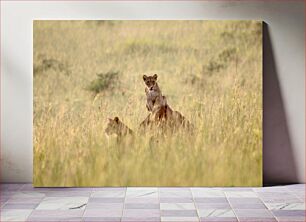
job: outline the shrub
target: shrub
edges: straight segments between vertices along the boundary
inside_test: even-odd
[[[97,74],[97,79],[91,81],[87,88],[87,90],[91,91],[96,94],[97,94],[103,91],[112,87],[118,78],[118,76],[119,72],[109,71],[109,72]]]
[[[41,64],[34,64],[34,66],[33,70],[34,76],[40,73],[47,72],[45,71],[52,70],[59,73],[63,73],[67,75],[71,74],[70,73],[70,70],[69,70],[67,65],[56,59],[44,59],[39,63]]]
[[[230,47],[231,48],[226,48],[221,51],[217,56],[218,57],[210,59],[207,64],[202,66],[202,72],[203,74],[207,74],[210,76],[223,70],[227,68],[231,62],[235,61],[237,50],[236,48]]]
[[[219,60],[223,63],[227,63],[230,62],[234,60],[237,52],[237,49],[232,47],[230,48],[224,49],[221,53],[220,52],[218,56]]]

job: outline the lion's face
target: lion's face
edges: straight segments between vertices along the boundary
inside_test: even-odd
[[[157,74],[152,75],[154,76],[149,76],[143,75],[143,79],[145,83],[149,90],[152,90],[155,85],[157,81],[157,76],[158,78]]]
[[[109,118],[108,121],[107,128],[106,126],[105,132],[107,135],[118,134],[120,131],[120,121],[118,117],[116,117],[113,119]]]

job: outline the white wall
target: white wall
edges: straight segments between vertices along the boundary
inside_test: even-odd
[[[2,182],[32,182],[32,168],[33,150],[32,135],[33,101],[32,52],[33,48],[32,39],[32,19],[39,19],[253,19],[262,20],[267,23],[268,35],[265,39],[265,46],[269,51],[265,52],[264,95],[265,117],[264,130],[264,178],[266,183],[304,182],[305,168],[305,93],[305,79],[304,75],[305,61],[305,45],[304,27],[305,23],[304,2],[290,1],[249,1],[245,2],[237,1],[194,1],[171,1],[167,2],[161,1],[130,2],[120,1],[116,2],[98,1],[94,2],[78,1],[55,2],[17,1],[1,1],[1,133],[1,176]]]

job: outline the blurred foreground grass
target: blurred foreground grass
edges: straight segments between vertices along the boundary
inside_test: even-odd
[[[258,186],[262,183],[262,22],[250,21],[34,21],[34,186]],[[173,135],[166,135],[156,143],[151,143],[150,134],[137,134],[134,138],[127,138],[118,144],[115,138],[106,138],[104,131],[108,117],[117,116],[137,133],[138,124],[148,115],[142,75],[158,73],[158,82],[171,107],[179,111],[195,125],[196,133],[191,136],[180,130]],[[108,73],[116,73],[115,77],[110,78]]]

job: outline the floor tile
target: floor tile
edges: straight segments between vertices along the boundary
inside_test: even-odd
[[[201,217],[200,220],[202,222],[238,222],[237,218],[233,217]]]
[[[288,199],[284,198],[284,199],[280,197],[271,197],[269,198],[261,198],[262,200],[265,204],[268,203],[294,203],[303,202],[303,201],[297,198]]]
[[[83,220],[81,221],[88,222],[119,222],[121,221],[121,217],[84,217],[82,218]]]
[[[272,214],[269,210],[265,209],[234,209],[234,211],[238,219],[243,218],[249,218],[247,217],[254,218],[274,218]]]
[[[305,191],[294,191],[296,192],[291,192],[292,194],[296,196],[296,197],[304,202],[305,202]]]
[[[212,189],[208,188],[191,188],[192,193],[194,197],[225,197],[225,195],[223,191],[221,190]]]
[[[160,209],[163,210],[195,210],[196,208],[195,209],[195,204],[193,203],[161,203],[160,205]]]
[[[126,198],[125,201],[125,203],[145,203],[143,204],[148,203],[157,204],[159,203],[159,199],[157,198]]]
[[[267,207],[262,203],[231,203],[231,207],[234,209],[267,209]]]
[[[197,211],[195,210],[161,210],[161,216],[164,217],[197,217]]]
[[[32,187],[34,186],[30,183],[28,184],[23,184],[23,185],[20,190],[21,191],[32,191],[34,192],[37,191],[35,192],[40,191],[46,191],[51,189],[49,188],[38,188]]]
[[[79,196],[84,197],[89,197],[91,195],[91,191],[49,191],[44,194],[48,197],[74,197],[76,196],[81,197]]]
[[[33,210],[30,216],[32,218],[73,218],[82,217],[84,210],[80,209],[68,210],[40,210],[34,209],[36,210]]]
[[[199,222],[199,218],[197,217],[161,217],[161,221],[164,222]]]
[[[139,222],[137,221],[142,222],[159,222],[161,221],[160,217],[123,217],[121,221],[122,222]]]
[[[305,210],[305,203],[267,203],[265,204],[269,210]]]
[[[256,192],[261,192],[259,193],[266,192],[271,192],[286,193],[289,191],[287,187],[285,186],[272,186],[270,187],[263,187],[253,188],[253,191]]]
[[[19,192],[15,192],[12,196],[12,198],[16,199],[21,198],[19,199],[24,198],[42,198],[46,196],[45,193],[39,192],[35,192],[21,191],[17,191]]]
[[[9,199],[11,197],[5,197],[1,196],[0,199],[1,205],[6,203]]]
[[[124,202],[124,198],[102,198],[90,197],[88,201],[90,203],[122,203]]]
[[[26,204],[14,203],[12,204],[8,203],[4,205],[2,209],[34,209],[39,205],[37,204],[31,204],[33,203]]]
[[[227,202],[223,203],[197,203],[195,204],[197,209],[230,209],[231,207],[229,203]]]
[[[113,198],[124,198],[125,196],[125,192],[127,191],[123,190],[114,190],[108,191],[102,190],[104,191],[96,191],[92,192],[91,197],[96,197]]]
[[[160,209],[160,204],[148,203],[126,203],[124,206],[125,209]]]
[[[187,198],[189,197],[181,198],[175,198],[171,197],[173,198],[167,197],[161,197],[160,199],[160,203],[193,203],[193,198]]]
[[[206,198],[200,197],[202,198],[195,197],[194,200],[197,203],[228,203],[228,200],[224,197],[217,197],[213,198],[209,197],[210,198]]]
[[[264,203],[260,200],[262,199],[256,198],[243,198],[239,197],[241,198],[228,198],[229,203],[232,204],[259,204]]]
[[[237,192],[242,191],[249,191],[253,192],[254,187],[220,187],[219,189],[223,191],[239,191]]]
[[[25,221],[30,214],[31,214],[32,210],[26,209],[2,209],[1,212],[1,221]]]
[[[247,218],[241,217],[243,218],[239,218],[239,222],[276,222],[278,221],[274,218],[263,218],[249,217],[245,217]]]
[[[126,198],[158,198],[158,188],[140,188],[142,187],[136,188],[132,187],[128,187],[126,193]]]
[[[233,211],[234,210],[228,209],[199,209],[198,212],[200,217],[206,217],[204,218],[211,217],[235,217],[235,215]]]
[[[305,184],[294,184],[290,185],[287,185],[284,187],[290,190],[298,190],[305,191],[306,187]],[[270,188],[273,189],[273,188],[274,187]]]
[[[29,222],[35,221],[40,222],[67,222],[65,221],[73,222],[71,221],[75,222],[79,222],[83,220],[83,218],[81,217],[73,217],[75,216],[67,217],[31,217],[31,216],[26,220]]]
[[[179,191],[177,192],[184,191],[182,192],[190,191],[191,193],[191,188],[189,187],[160,187],[158,188],[159,192],[162,191]]]
[[[122,215],[123,210],[121,209],[86,209],[84,213],[84,217],[116,217],[121,217]]]
[[[0,184],[0,188],[1,192],[4,191],[17,191],[21,189],[21,187],[25,184]]]
[[[45,198],[43,197],[40,197],[36,198],[10,198],[7,202],[7,203],[16,204],[38,204]]]
[[[241,187],[212,188],[190,187],[133,187],[129,188],[119,187],[111,187],[81,188],[77,187],[67,188],[33,188],[31,184],[7,184],[3,186],[1,184],[1,219],[7,221],[13,220],[24,221],[84,221],[100,221],[115,222],[124,221],[128,222],[137,221],[187,221],[199,221],[198,214],[201,221],[237,222],[237,216],[240,222],[298,222],[305,221],[305,184],[299,184],[293,185],[257,188]],[[71,204],[81,209],[69,209]]]
[[[283,203],[281,202],[288,203],[293,203],[302,202],[296,196],[290,193],[284,193],[270,192],[267,192],[263,193],[258,193],[258,195],[263,202],[268,203]]]
[[[0,205],[1,210],[5,205],[5,202],[1,202]]]
[[[125,191],[126,193],[127,188],[125,187],[93,187],[92,190],[93,192],[98,191]]]
[[[305,210],[272,210],[272,213],[277,217],[304,217],[305,219]]]
[[[4,203],[10,200],[10,198],[11,200],[13,196],[11,195],[9,195],[5,194],[5,196],[2,192],[0,198],[1,203]]]
[[[86,209],[121,209],[122,211],[124,204],[122,203],[94,203],[91,202],[87,203]]]
[[[254,192],[250,191],[225,191],[225,193],[226,197],[231,198],[240,198],[238,197],[245,198],[256,198],[257,196],[258,195]]]
[[[161,190],[159,193],[160,198],[169,198],[167,197],[172,198],[172,197],[175,198],[192,198],[192,195],[190,190],[184,190],[180,191],[174,190],[170,191],[172,190]]]
[[[271,191],[269,192],[257,192],[257,195],[260,197],[275,197],[292,198],[295,196],[291,194],[293,193],[291,192],[279,192]]]
[[[304,222],[306,221],[305,218],[306,217],[278,217],[277,220],[279,222]]]
[[[80,209],[84,209],[88,201],[88,197],[47,197],[42,200],[42,201],[37,207],[36,209],[39,210],[61,210]]]
[[[160,210],[158,209],[124,209],[123,213],[123,217],[130,218],[128,217],[135,218],[141,217],[144,218],[152,218],[160,217]]]

